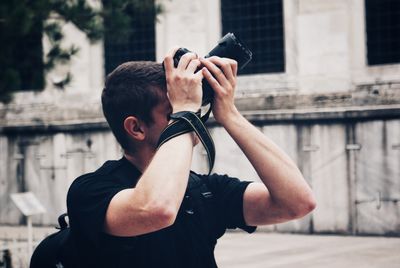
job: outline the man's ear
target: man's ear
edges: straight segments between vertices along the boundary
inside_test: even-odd
[[[143,122],[140,121],[137,117],[133,116],[128,116],[124,121],[124,128],[125,130],[129,136],[130,137],[138,141],[140,141],[144,140],[145,136],[145,134]]]

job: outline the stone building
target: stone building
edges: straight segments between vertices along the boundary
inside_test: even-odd
[[[169,48],[177,44],[204,55],[214,46],[222,35],[229,31],[235,32],[254,52],[253,63],[239,76],[236,103],[243,114],[286,151],[297,163],[316,194],[318,207],[311,215],[297,221],[264,228],[284,232],[400,235],[400,54],[399,46],[400,26],[398,1],[356,0],[271,0],[267,1],[199,0],[159,0],[164,9],[155,23],[142,31],[126,46],[114,46],[112,41],[91,44],[72,24],[64,25],[69,40],[80,47],[79,55],[73,59],[70,65],[57,68],[46,76],[47,86],[41,93],[28,92],[18,93],[10,105],[0,105],[0,224],[20,225],[24,218],[10,200],[9,193],[32,191],[45,206],[49,213],[34,218],[34,223],[41,225],[54,224],[57,215],[65,211],[65,198],[68,187],[75,177],[85,172],[92,171],[107,159],[115,159],[121,156],[120,148],[112,136],[102,115],[99,101],[105,74],[123,60],[147,59],[161,61]],[[258,180],[257,174],[223,129],[210,119],[209,127],[215,141],[217,154],[214,172],[225,173],[241,178]],[[194,170],[204,172],[207,168],[203,148],[198,147],[193,166]],[[73,81],[61,91],[53,84],[67,69],[72,72]]]

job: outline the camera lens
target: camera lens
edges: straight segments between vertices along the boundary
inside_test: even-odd
[[[252,52],[232,33],[227,33],[218,43],[218,45],[209,52],[205,57],[205,58],[209,57],[214,56],[224,57],[233,59],[238,62],[238,69],[242,69],[251,61],[252,57]]]

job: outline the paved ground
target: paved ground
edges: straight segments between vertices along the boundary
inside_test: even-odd
[[[219,240],[216,251],[216,257],[220,268],[237,268],[241,267],[252,268],[290,268],[294,267],[299,268],[321,268],[319,267],[330,268],[336,267],[345,268],[375,268],[379,267],[390,268],[400,268],[400,238],[368,237],[332,236],[310,235],[277,234],[271,233],[258,233],[250,235],[243,233],[229,233]]]
[[[258,232],[250,235],[245,233],[234,232],[225,234],[218,242],[216,253],[217,262],[220,268],[304,268],[382,268],[400,268],[400,238],[368,237],[335,236],[279,234]],[[28,268],[28,259],[26,247],[26,228],[0,226],[0,249],[5,247],[12,248],[14,267]],[[55,231],[55,228],[34,228],[34,240],[38,241],[44,236]]]

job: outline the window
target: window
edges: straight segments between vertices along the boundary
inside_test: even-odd
[[[365,0],[366,23],[367,45],[367,59],[369,65],[374,65],[396,63],[400,63],[400,1],[396,0]]]
[[[43,29],[41,21],[36,21],[30,31],[23,36],[19,36],[20,40],[14,42],[15,46],[11,55],[6,55],[11,57],[8,59],[11,61],[9,66],[18,72],[18,84],[16,89],[21,90],[42,90],[44,87],[44,74],[43,51],[42,43]]]
[[[239,0],[221,0],[222,26],[223,35],[228,32],[232,32],[241,39],[246,46],[253,52],[253,60],[239,73],[244,74],[272,73],[284,72],[285,68],[284,63],[284,41],[283,8],[282,0],[255,0],[251,1]]]
[[[154,8],[139,9],[134,7],[128,8],[125,10],[132,19],[130,27],[122,30],[120,36],[116,36],[112,33],[107,31],[107,21],[105,21],[105,26],[106,30],[104,39],[105,57],[105,66],[106,74],[110,73],[110,72],[123,62],[137,60],[144,60],[155,61],[155,23],[156,9],[153,2]]]

